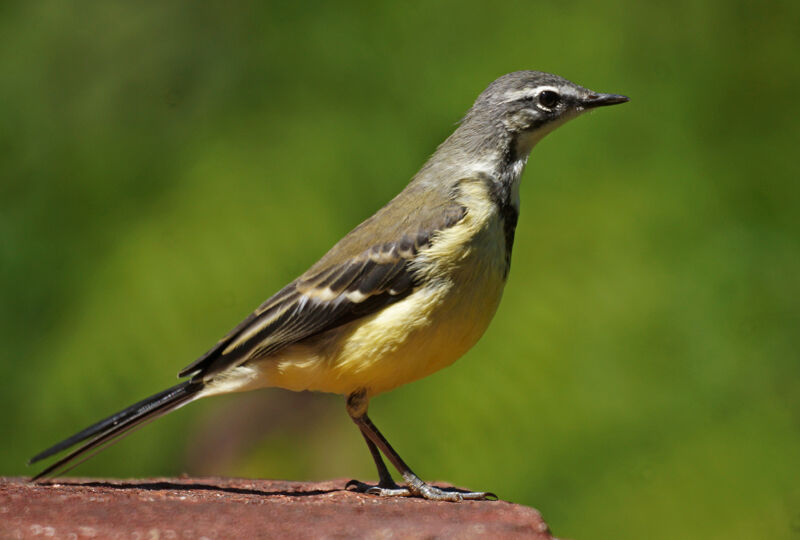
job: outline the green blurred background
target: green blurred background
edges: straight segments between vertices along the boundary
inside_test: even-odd
[[[662,5],[633,1],[358,3],[226,3],[215,7],[195,2],[4,2],[0,8],[0,390],[0,475],[26,475],[38,471],[23,464],[32,454],[111,412],[174,383],[175,372],[199,356],[261,301],[305,269],[341,236],[399,191],[491,80],[518,68],[550,70],[596,90],[629,94],[631,103],[582,117],[536,147],[523,180],[523,204],[510,280],[498,314],[481,343],[453,367],[372,401],[372,418],[423,478],[496,491],[504,498],[539,508],[558,536],[577,538],[799,538],[800,526],[800,193],[797,176],[800,4],[681,0]],[[187,474],[303,479],[375,478],[370,456],[338,397],[271,390],[198,402],[149,426],[77,469],[74,474],[124,477]]]

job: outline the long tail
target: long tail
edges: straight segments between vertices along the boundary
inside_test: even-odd
[[[29,460],[29,465],[59,453],[84,441],[89,440],[32,478],[31,482],[51,476],[57,472],[65,472],[97,453],[107,445],[125,435],[135,428],[160,416],[177,409],[195,399],[204,386],[202,382],[188,380],[132,405],[121,411],[81,431],[38,454]],[[96,452],[85,455],[93,450]]]

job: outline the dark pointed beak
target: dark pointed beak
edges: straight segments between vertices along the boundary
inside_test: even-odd
[[[597,107],[612,105],[628,102],[629,100],[628,96],[613,94],[595,94],[593,93],[584,98],[582,102],[584,109],[596,108]]]

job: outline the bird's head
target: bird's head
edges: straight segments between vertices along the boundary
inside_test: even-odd
[[[537,71],[519,71],[504,75],[493,82],[480,95],[466,117],[464,124],[469,124],[473,131],[503,132],[506,140],[513,143],[512,148],[517,156],[524,157],[541,138],[565,122],[592,108],[628,102],[627,96],[594,92],[556,75]]]

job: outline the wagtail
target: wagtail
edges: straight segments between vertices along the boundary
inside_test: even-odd
[[[348,484],[357,490],[381,496],[412,496],[445,501],[494,498],[494,494],[438,488],[419,479],[367,417],[369,399],[450,365],[474,345],[487,328],[499,304],[508,275],[519,208],[519,182],[532,147],[555,128],[590,109],[629,101],[626,96],[593,92],[556,75],[535,71],[518,71],[499,77],[483,91],[455,130],[397,196],[344,237],[311,268],[267,300],[201,357],[178,373],[185,381],[135,404],[87,428],[31,458],[31,464],[83,443],[36,476],[34,480],[56,473],[142,424],[202,397],[267,387],[328,392],[345,395],[347,411],[361,432],[378,469],[379,483],[373,486],[354,481]],[[384,454],[406,482],[404,488],[395,483],[380,454]]]

